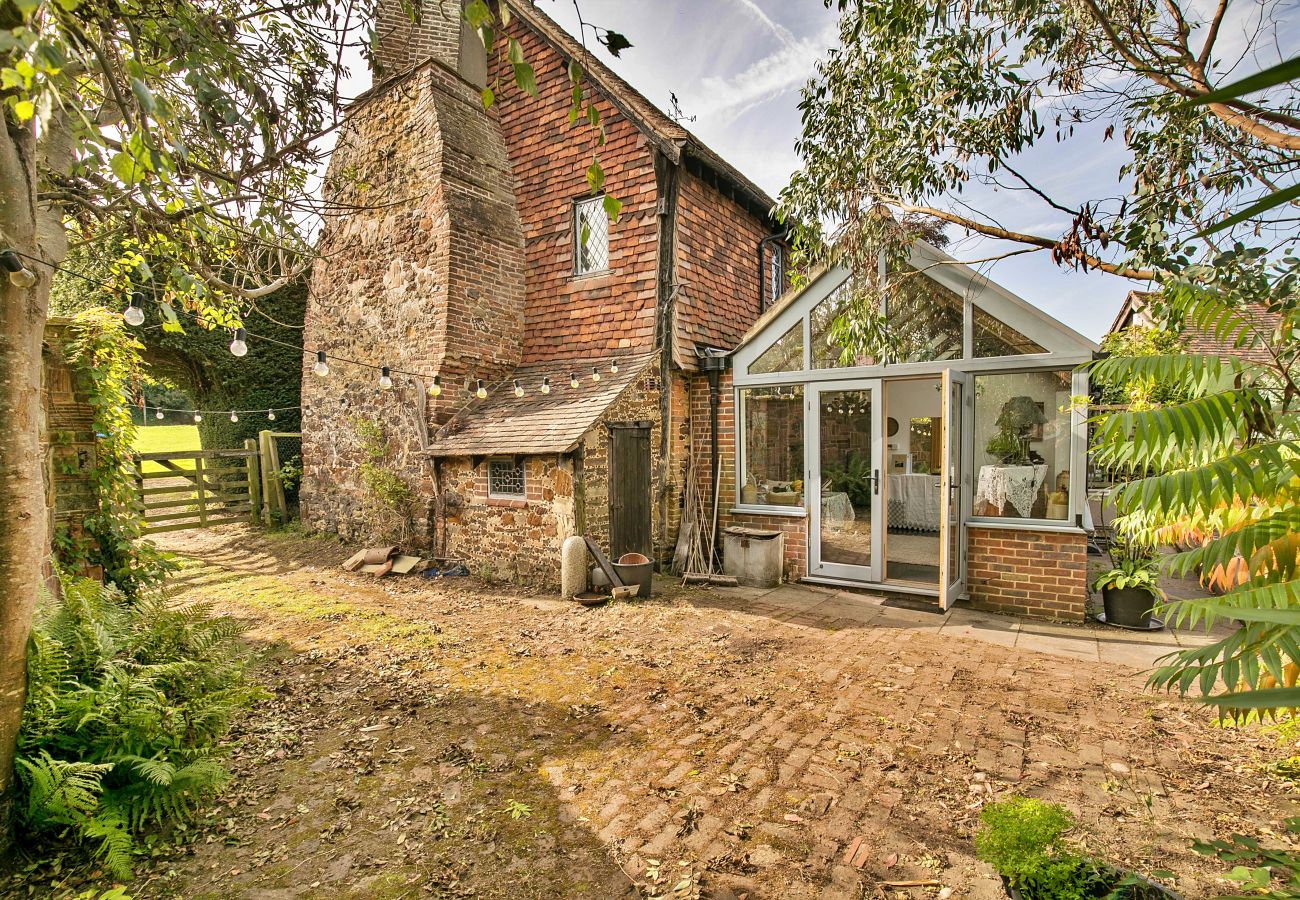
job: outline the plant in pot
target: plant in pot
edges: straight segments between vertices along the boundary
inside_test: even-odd
[[[1102,572],[1094,580],[1093,589],[1101,592],[1106,623],[1122,627],[1144,629],[1152,627],[1152,612],[1155,605],[1166,596],[1158,584],[1159,574],[1153,551],[1128,538],[1121,537],[1112,543],[1109,552],[1112,568]]]
[[[1076,852],[1065,843],[1063,836],[1076,825],[1071,814],[1061,806],[1030,798],[1014,797],[986,805],[980,813],[981,827],[975,836],[976,855],[999,872],[1011,900],[1178,900],[1178,895],[1154,882]]]
[[[1028,396],[1020,395],[1006,401],[995,423],[999,431],[986,445],[986,453],[1006,464],[1023,465],[1029,461],[1029,443],[1035,430],[1047,422],[1047,417],[1037,402]]]

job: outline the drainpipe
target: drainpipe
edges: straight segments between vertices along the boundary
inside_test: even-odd
[[[781,232],[771,234],[758,241],[757,250],[758,284],[758,302],[757,311],[760,316],[764,312],[766,304],[766,290],[765,249],[771,243],[785,240],[789,234],[789,229]],[[777,299],[774,295],[773,300]]]
[[[716,561],[719,525],[719,483],[720,461],[718,438],[718,425],[720,402],[720,380],[722,373],[729,367],[729,357],[726,351],[713,348],[704,348],[703,352],[696,350],[700,360],[700,367],[709,380],[711,467],[710,493],[713,510],[711,533],[711,564]]]

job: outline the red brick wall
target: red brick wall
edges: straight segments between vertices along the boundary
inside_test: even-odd
[[[1086,536],[1081,533],[1039,532],[992,528],[969,527],[968,532],[968,588],[972,603],[978,607],[1003,612],[1045,618],[1083,622],[1087,597],[1086,576]]]
[[[738,204],[707,178],[682,170],[677,213],[677,275],[679,299],[675,314],[680,346],[687,350],[695,343],[728,349],[735,347],[759,315],[759,280],[757,249],[760,241],[769,234],[770,225]],[[762,282],[767,292],[766,258]],[[770,290],[765,295],[770,300]]]
[[[500,39],[489,63],[489,84],[499,83],[498,110],[513,168],[527,254],[524,362],[563,359],[597,360],[622,353],[642,352],[653,347],[655,330],[657,241],[656,187],[652,154],[640,130],[599,93],[594,94],[605,132],[605,145],[598,147],[596,133],[584,121],[571,125],[568,120],[571,99],[566,58],[516,17],[505,31],[519,41],[536,74],[539,96],[532,99],[518,90],[505,57],[505,38]],[[573,202],[591,195],[585,173],[597,152],[606,176],[606,191],[624,203],[619,222],[610,224],[608,273],[574,276]]]

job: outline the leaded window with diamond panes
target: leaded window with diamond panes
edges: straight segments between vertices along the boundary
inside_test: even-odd
[[[604,196],[599,196],[578,201],[574,205],[574,230],[575,274],[580,275],[603,271],[608,268],[609,256],[609,221],[603,206]]]
[[[522,459],[516,458],[491,459],[488,464],[488,488],[489,496],[495,498],[521,499],[526,497],[524,465]]]

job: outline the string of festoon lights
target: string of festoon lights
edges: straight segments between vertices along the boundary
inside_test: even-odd
[[[229,326],[232,338],[228,349],[237,359],[246,356],[250,339],[316,357],[311,370],[319,377],[329,377],[332,363],[342,363],[379,372],[377,386],[383,390],[393,389],[393,375],[409,377],[416,385],[423,385],[428,376],[386,364],[376,364],[350,358],[318,348],[314,349],[250,331],[242,325]],[[8,248],[0,251],[0,270],[5,271],[12,285],[28,289],[36,283],[36,275],[23,262],[28,260],[98,286],[110,292],[120,292],[121,285],[104,281]],[[205,328],[213,327],[213,323],[183,308],[177,309],[137,289],[129,294],[128,305],[122,315],[126,324],[134,328],[143,327],[146,321],[145,306],[150,303],[169,309],[172,315],[183,315]],[[156,410],[155,418],[162,418],[164,413],[192,413],[195,423],[202,421],[204,415],[228,415],[236,423],[240,414],[265,414],[270,422],[275,420],[275,413],[296,410],[301,407],[278,407],[264,410],[185,410],[162,408]],[[582,378],[576,368],[568,373],[568,387],[577,391],[587,379],[593,384],[602,381],[601,365],[590,365],[590,375]],[[483,378],[467,374],[464,389],[480,400],[488,399],[490,391]],[[435,374],[425,389],[430,397],[437,398],[443,393],[444,386],[441,374]],[[539,395],[550,395],[553,390],[550,376],[540,376],[534,388]],[[511,379],[510,389],[515,397],[522,398],[529,392],[521,378]],[[618,359],[610,359],[606,369],[613,376],[619,372]]]

